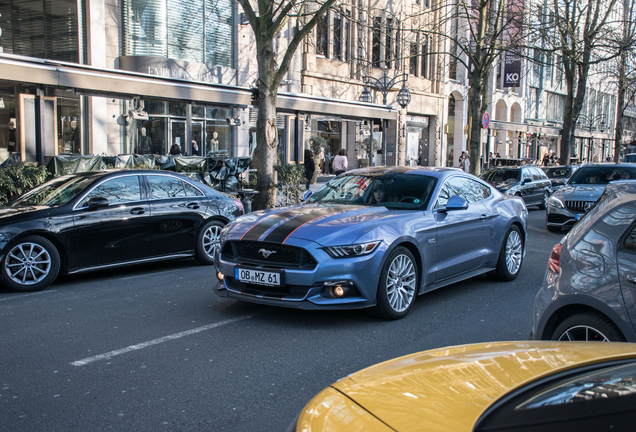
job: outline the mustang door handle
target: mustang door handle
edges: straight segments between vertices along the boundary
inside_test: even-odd
[[[198,203],[189,203],[188,205],[187,203],[187,208],[190,209],[199,209],[199,207],[200,207]]]
[[[627,278],[628,281],[636,284],[636,276],[630,275],[628,275]]]
[[[146,213],[145,212],[144,208],[140,207],[138,207],[130,210],[130,213],[134,215],[138,215]]]

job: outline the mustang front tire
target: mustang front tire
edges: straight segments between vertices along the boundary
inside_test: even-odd
[[[215,255],[216,252],[220,243],[220,235],[221,231],[225,225],[223,222],[215,220],[214,221],[210,221],[203,225],[199,233],[196,246],[195,257],[198,262],[205,265],[210,265],[214,263]]]
[[[519,273],[522,264],[523,256],[523,238],[519,229],[519,228],[513,225],[508,231],[505,236],[501,249],[497,265],[493,275],[495,279],[505,281],[510,281],[515,279]]]
[[[21,238],[9,251],[2,262],[2,268],[3,284],[8,288],[17,292],[25,292],[41,290],[52,283],[58,275],[60,268],[60,258],[59,253],[54,245],[44,237],[34,235]]]
[[[386,261],[381,273],[377,293],[376,306],[369,309],[369,313],[374,316],[386,319],[396,320],[404,317],[410,310],[415,300],[417,294],[419,277],[415,260],[411,252],[406,247],[396,247],[391,253]]]

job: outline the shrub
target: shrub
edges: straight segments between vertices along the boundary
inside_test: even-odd
[[[305,186],[306,181],[305,176],[305,169],[303,165],[289,164],[275,165],[274,168],[278,175],[278,179],[277,188],[279,192],[285,196],[285,205],[289,205],[290,201],[294,204],[299,204],[301,192],[305,190]]]
[[[309,145],[314,154],[314,156],[316,156],[320,153],[321,149],[325,149],[329,147],[329,143],[327,139],[323,137],[319,136],[313,136],[309,138]]]
[[[49,174],[45,166],[39,166],[34,163],[29,163],[17,162],[5,168],[0,169],[0,205],[3,205],[39,185],[47,180]]]

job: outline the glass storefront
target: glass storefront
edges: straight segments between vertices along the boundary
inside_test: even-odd
[[[455,113],[455,108],[456,102],[454,96],[450,94],[448,103],[449,103],[448,107],[447,140],[447,155],[446,166],[451,167],[453,166],[455,157],[454,146]]]

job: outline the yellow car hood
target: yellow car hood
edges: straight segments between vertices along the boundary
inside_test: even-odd
[[[500,342],[459,346],[423,352],[391,360],[357,372],[335,383],[332,387],[343,393],[358,405],[384,423],[381,428],[365,430],[385,430],[386,425],[398,432],[423,431],[470,431],[485,409],[505,394],[518,387],[556,371],[610,359],[636,356],[636,345],[632,344],[590,342],[586,343],[522,342]]]

